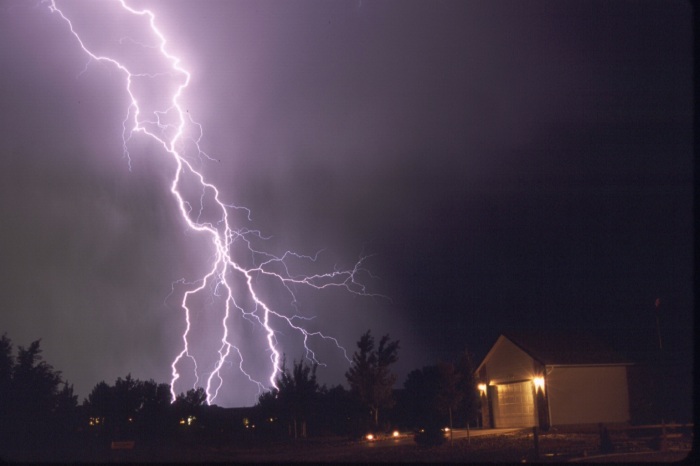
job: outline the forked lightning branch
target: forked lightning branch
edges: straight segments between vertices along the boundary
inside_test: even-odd
[[[363,267],[364,256],[351,269],[307,275],[292,274],[287,264],[291,260],[306,260],[313,264],[316,258],[288,252],[278,256],[258,249],[251,240],[258,232],[233,225],[232,205],[224,200],[225,195],[205,177],[204,172],[193,160],[211,161],[199,146],[203,128],[190,115],[182,103],[183,95],[190,89],[191,75],[175,52],[171,51],[165,36],[158,27],[156,14],[148,9],[135,9],[124,0],[100,3],[101,8],[110,9],[119,8],[143,29],[143,37],[150,37],[149,42],[124,36],[119,41],[154,51],[157,59],[146,64],[120,55],[94,51],[106,46],[92,36],[90,41],[56,0],[51,0],[48,8],[65,22],[78,47],[85,53],[88,64],[95,63],[116,68],[123,75],[126,97],[123,126],[114,131],[122,131],[125,156],[129,157],[129,143],[136,137],[151,138],[174,162],[176,168],[169,187],[183,223],[198,235],[207,239],[210,246],[205,258],[210,266],[203,276],[176,281],[186,287],[180,303],[185,329],[172,364],[171,394],[174,401],[182,367],[193,367],[194,386],[205,388],[209,405],[215,400],[224,383],[221,372],[225,364],[235,364],[244,376],[262,390],[273,387],[281,368],[283,350],[278,339],[280,329],[297,334],[305,349],[307,358],[318,362],[312,343],[315,339],[332,342],[348,361],[347,352],[334,337],[317,331],[307,330],[303,325],[308,319],[294,314],[294,306],[282,309],[265,297],[259,283],[265,280],[274,280],[294,302],[294,289],[300,286],[316,289],[339,287],[356,294],[371,296],[360,280],[360,273],[368,273]],[[269,353],[269,379],[264,383],[251,376],[240,346],[231,338],[232,313],[238,314],[263,329],[265,347]],[[221,313],[213,367],[202,367],[193,353],[191,328],[198,315],[194,309],[208,293],[210,303],[220,303]],[[158,82],[160,89],[169,88],[160,84],[167,79],[172,90],[165,98],[147,92],[148,86],[139,85],[144,81]],[[253,261],[242,261],[235,258],[234,247],[245,247]]]

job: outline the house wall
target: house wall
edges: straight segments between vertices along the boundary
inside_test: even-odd
[[[626,366],[584,366],[558,367],[548,367],[546,379],[546,387],[550,413],[550,421],[553,426],[559,425],[574,424],[628,422],[630,418],[629,411],[629,401]]]
[[[497,342],[486,364],[486,372],[489,378],[488,383],[505,383],[532,379],[535,374],[535,361],[517,346],[505,338],[501,337]]]

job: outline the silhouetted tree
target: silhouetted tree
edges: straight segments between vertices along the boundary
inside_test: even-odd
[[[8,394],[9,387],[11,383],[12,375],[14,364],[14,359],[12,355],[12,345],[11,340],[4,333],[0,339],[0,393],[4,394]]]
[[[290,434],[296,439],[300,436],[305,437],[307,422],[313,410],[313,406],[318,400],[320,388],[316,379],[317,364],[309,365],[302,360],[294,362],[292,372],[287,368],[285,358],[282,365],[281,371],[276,380],[277,388],[262,394],[259,398],[257,406],[260,410],[271,417],[278,416],[283,420],[289,423]]]
[[[409,414],[409,419],[413,427],[425,428],[431,422],[443,423],[437,418],[437,409],[436,402],[438,389],[439,377],[438,369],[436,365],[432,365],[411,371],[408,375],[404,384],[405,393],[406,407]]]
[[[12,382],[12,376],[14,365],[14,359],[12,353],[12,345],[11,340],[4,333],[0,339],[0,435],[3,439],[7,435],[1,435],[3,431],[5,431],[7,427],[11,407],[13,403]]]
[[[77,415],[78,397],[74,392],[73,385],[63,381],[61,388],[56,395],[55,400],[54,416],[57,420],[57,423],[69,428],[72,431],[76,429],[80,421]]]
[[[191,389],[184,393],[180,393],[173,404],[176,417],[180,422],[184,422],[188,424],[195,422],[200,415],[207,399],[206,391],[201,386],[195,389]]]
[[[274,388],[260,394],[256,406],[257,412],[264,418],[273,418],[280,415],[278,392],[278,390]]]
[[[54,411],[58,389],[62,381],[59,371],[55,371],[52,366],[44,361],[41,355],[40,340],[36,340],[26,348],[19,346],[17,358],[13,373],[13,384],[15,388],[15,402],[22,407],[22,414],[29,420],[34,421]]]
[[[104,422],[108,419],[112,419],[114,417],[115,405],[112,394],[112,389],[106,382],[102,381],[95,385],[84,402],[87,412],[91,417],[98,418],[105,418],[105,421],[99,420],[98,423]]]
[[[190,409],[197,409],[206,403],[207,397],[206,391],[201,386],[195,389],[191,389],[184,393],[179,394],[176,399],[176,403],[182,403]]]
[[[14,359],[12,353],[12,345],[11,340],[4,333],[0,339],[0,459],[5,456],[13,441],[11,437],[14,427],[11,420],[11,413],[13,402],[12,374],[14,365]]]
[[[475,420],[477,416],[480,405],[479,395],[477,389],[477,385],[474,373],[475,369],[472,353],[465,349],[460,355],[455,365],[455,369],[457,377],[457,387],[461,394],[461,399],[456,409],[457,416],[461,424],[465,425]]]
[[[0,340],[0,451],[7,448],[24,449],[32,449],[47,442],[49,438],[70,432],[71,426],[67,421],[75,415],[77,399],[73,394],[72,386],[62,380],[60,371],[56,370],[43,359],[39,339],[33,342],[26,348],[19,345],[16,357],[12,355],[13,349],[12,342],[4,333]]]
[[[350,433],[351,421],[358,411],[358,406],[357,402],[345,388],[340,384],[329,389],[324,385],[319,392],[318,402],[315,406],[316,412],[314,417],[320,425],[320,430],[327,433],[331,433],[339,435],[346,435]]]
[[[451,363],[440,362],[437,366],[438,376],[438,386],[436,404],[438,411],[442,414],[447,413],[449,421],[449,428],[453,429],[453,411],[457,409],[462,401],[464,395],[459,386],[460,378],[454,365]]]
[[[382,337],[376,350],[374,344],[374,340],[369,329],[360,339],[357,344],[358,350],[354,353],[351,368],[345,373],[353,395],[369,413],[375,427],[379,427],[379,409],[393,406],[392,389],[397,377],[390,371],[389,367],[398,360],[399,341],[391,341],[388,334]]]
[[[189,425],[199,417],[201,408],[207,397],[203,388],[191,389],[177,396],[175,402],[171,403],[170,385],[156,382],[152,380],[142,381],[132,378],[130,374],[123,378],[118,378],[112,387],[103,381],[97,384],[89,394],[83,405],[87,413],[91,418],[92,428],[113,439],[129,438],[154,439],[163,439],[175,432],[180,420]]]
[[[125,378],[118,377],[113,387],[102,381],[97,384],[88,396],[85,403],[87,411],[97,424],[102,425],[101,430],[114,438],[133,436],[134,424],[142,407],[144,397],[143,382],[132,378],[129,373]]]
[[[408,374],[405,384],[405,397],[414,427],[419,427],[420,429],[415,438],[416,442],[424,444],[442,444],[445,440],[441,429],[449,420],[450,411],[458,402],[459,395],[456,389],[456,382],[454,374],[454,369],[450,364],[442,363],[415,370]]]
[[[151,438],[162,438],[172,431],[176,424],[172,413],[170,385],[163,383],[159,384],[152,380],[141,383],[141,404],[138,414],[137,420],[140,432],[144,437]]]

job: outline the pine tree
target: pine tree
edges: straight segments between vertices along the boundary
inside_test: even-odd
[[[357,343],[358,351],[354,352],[352,365],[346,373],[346,377],[351,388],[351,392],[362,405],[369,410],[375,428],[379,426],[379,410],[393,406],[392,389],[397,377],[390,370],[390,366],[398,360],[399,341],[391,341],[388,334],[382,337],[376,350],[371,332],[368,330]]]

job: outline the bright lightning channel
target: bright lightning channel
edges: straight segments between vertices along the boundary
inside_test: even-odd
[[[155,50],[168,65],[168,69],[159,73],[136,71],[125,60],[94,52],[76,30],[72,21],[57,4],[55,0],[50,0],[49,9],[65,21],[77,42],[89,59],[85,71],[91,61],[108,63],[124,74],[126,91],[129,101],[122,127],[123,151],[130,165],[128,143],[135,134],[142,134],[158,143],[177,165],[170,187],[182,219],[189,228],[208,238],[213,252],[210,267],[206,274],[193,282],[180,280],[175,283],[189,287],[184,293],[180,304],[184,313],[185,329],[182,335],[182,349],[172,361],[171,397],[174,402],[176,396],[175,385],[181,375],[177,368],[184,359],[192,360],[194,370],[195,386],[204,385],[209,405],[216,399],[224,382],[220,372],[233,350],[236,354],[240,371],[261,390],[276,386],[275,380],[281,369],[281,355],[273,320],[300,334],[308,358],[318,363],[315,353],[309,346],[309,340],[315,338],[333,342],[349,362],[346,351],[335,338],[320,332],[306,330],[302,323],[309,319],[296,315],[288,315],[268,304],[261,296],[261,291],[256,283],[262,278],[272,279],[285,288],[295,302],[294,286],[305,286],[318,289],[341,287],[352,293],[368,296],[377,296],[368,292],[359,279],[360,273],[370,273],[362,266],[366,257],[361,257],[352,269],[318,274],[298,276],[289,272],[288,263],[290,259],[315,261],[316,257],[304,256],[289,251],[279,256],[255,249],[250,241],[251,237],[263,238],[258,231],[245,229],[234,229],[228,211],[236,207],[223,202],[218,188],[206,180],[204,174],[196,169],[186,156],[185,144],[190,140],[198,157],[212,160],[200,147],[202,128],[181,105],[181,98],[190,85],[191,75],[182,65],[180,59],[170,51],[165,37],[156,25],[156,16],[150,9],[134,9],[124,0],[116,1],[124,13],[145,19],[156,43],[144,44],[130,38],[121,38],[120,43],[126,42]],[[211,291],[211,303],[217,298],[223,298],[223,317],[220,324],[221,339],[214,366],[203,385],[200,381],[200,369],[190,349],[190,333],[193,316],[191,301],[194,295]],[[270,368],[267,386],[253,378],[244,368],[244,359],[240,349],[229,340],[229,318],[234,310],[247,320],[260,325],[264,329],[266,346],[269,350]],[[178,83],[164,107],[149,112],[143,109],[153,107],[155,98],[144,92],[140,93],[134,83],[138,80],[153,80],[167,76]],[[244,245],[252,258],[260,258],[251,265],[235,260],[232,248],[235,241]],[[195,209],[185,196],[184,181],[197,185],[199,192],[199,208]],[[203,220],[205,208],[211,206],[216,213],[214,222]],[[245,285],[236,289],[233,276]],[[188,131],[195,131],[197,138],[187,137]]]

